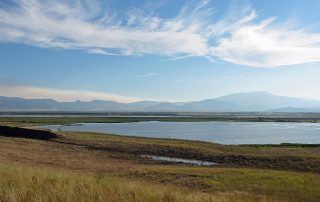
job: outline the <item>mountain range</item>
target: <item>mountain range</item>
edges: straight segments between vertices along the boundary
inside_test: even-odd
[[[52,99],[27,99],[16,97],[8,97],[0,96],[0,111],[6,112],[7,111],[77,111],[84,112],[88,111],[97,112],[109,111],[113,112],[118,111],[122,111],[157,112],[263,112],[267,111],[274,112],[320,112],[320,101],[274,95],[267,92],[250,92],[248,93],[243,93],[231,94],[217,98],[198,101],[182,102],[170,102],[148,101],[142,101],[130,103],[121,103],[112,101],[96,100],[85,102],[81,101],[69,102],[59,102]]]

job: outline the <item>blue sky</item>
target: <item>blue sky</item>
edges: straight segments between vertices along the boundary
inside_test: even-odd
[[[225,0],[199,1],[168,0],[158,1],[126,0],[90,1],[44,1],[32,0],[10,1],[5,0],[0,2],[0,95],[34,98],[53,98],[59,100],[82,100],[105,99],[127,102],[142,100],[183,101],[207,99],[231,93],[254,91],[268,91],[274,94],[315,99],[320,99],[320,12],[320,1],[305,0],[259,1],[233,1]]]

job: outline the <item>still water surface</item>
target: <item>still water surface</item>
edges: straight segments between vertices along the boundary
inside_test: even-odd
[[[110,133],[122,135],[161,138],[169,138],[195,140],[213,142],[223,144],[269,144],[292,143],[320,144],[320,123],[285,123],[263,122],[135,122],[133,123],[85,123],[70,125],[59,125],[41,126],[41,128],[46,128],[55,131],[59,130],[66,131],[84,131],[91,132]]]

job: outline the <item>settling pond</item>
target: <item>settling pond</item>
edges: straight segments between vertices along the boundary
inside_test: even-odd
[[[38,128],[44,128],[56,131],[80,131],[119,134],[117,135],[136,136],[158,138],[165,138],[180,139],[197,140],[225,144],[273,144],[290,143],[313,144],[320,144],[320,123],[291,123],[283,122],[279,123],[271,122],[202,122],[154,122],[117,123],[84,123],[69,125],[53,125],[41,126]]]

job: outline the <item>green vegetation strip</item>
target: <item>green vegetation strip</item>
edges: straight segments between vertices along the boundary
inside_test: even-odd
[[[306,117],[304,118],[294,117],[290,118],[286,117],[260,117],[254,116],[250,117],[248,116],[244,117],[238,116],[233,116],[201,116],[179,117],[149,117],[151,116],[143,117],[98,117],[92,116],[84,117],[86,116],[72,117],[18,117],[0,117],[0,123],[6,124],[17,125],[43,125],[62,124],[85,123],[121,123],[130,122],[153,121],[176,122],[197,122],[220,121],[226,121],[249,122],[319,122],[320,118],[310,118]]]

